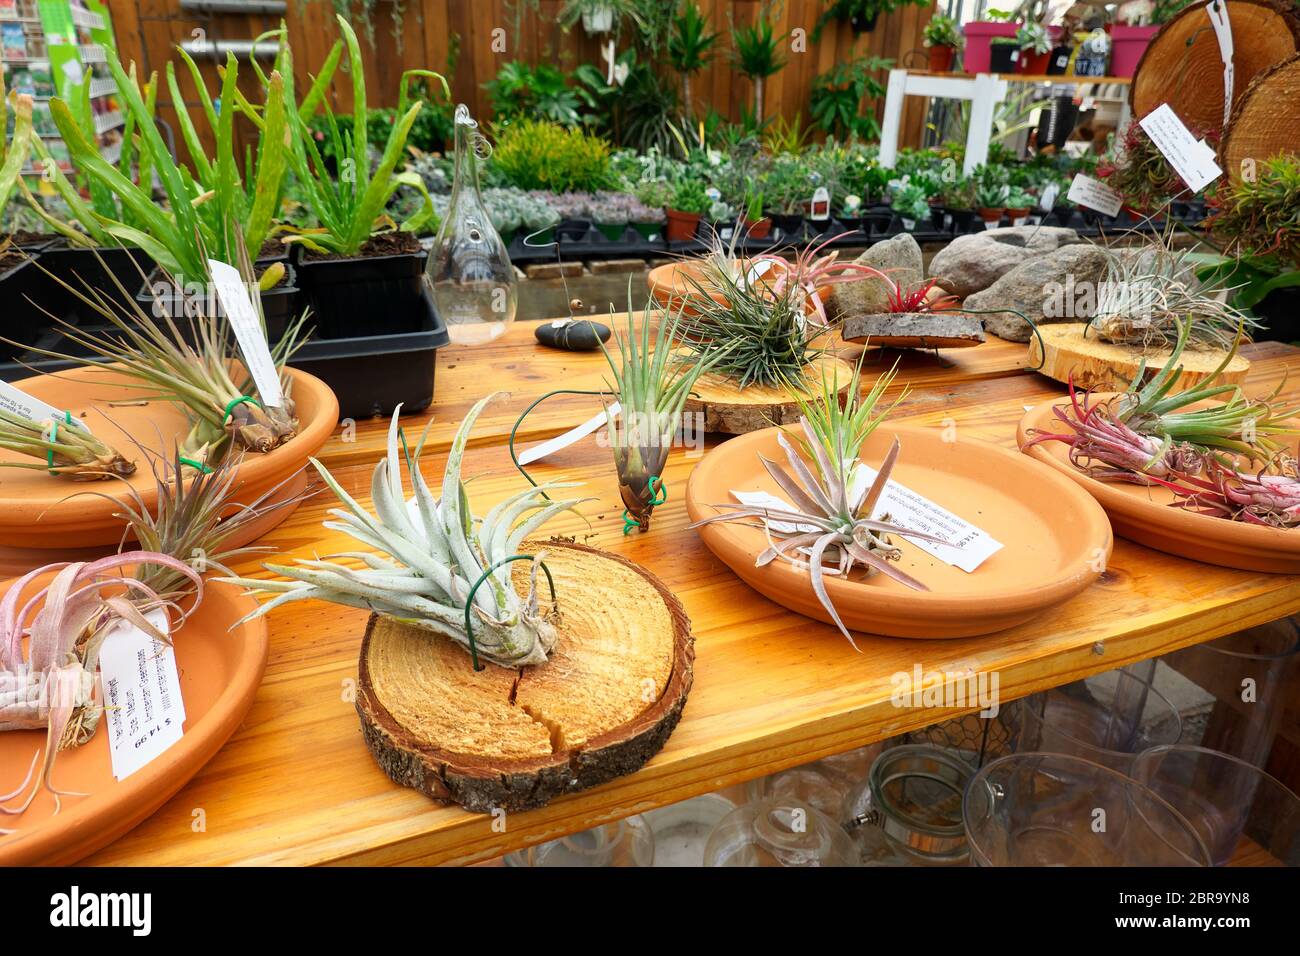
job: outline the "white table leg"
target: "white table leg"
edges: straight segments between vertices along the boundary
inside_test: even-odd
[[[907,80],[907,71],[902,69],[892,69],[889,75],[881,133],[878,160],[882,167],[893,168],[897,157],[899,133]]]

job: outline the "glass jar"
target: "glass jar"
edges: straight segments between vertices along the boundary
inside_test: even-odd
[[[490,147],[463,103],[455,111],[455,156],[454,179],[448,207],[427,262],[426,276],[431,285],[435,304],[447,328],[452,343],[485,344],[503,335],[515,318],[517,309],[517,278],[505,246],[492,223],[480,191],[478,166],[490,155]]]
[[[505,855],[502,860],[508,867],[651,867],[654,862],[654,841],[649,827],[641,817],[636,815]]]
[[[858,855],[851,839],[837,823],[808,804],[790,800],[766,799],[739,807],[721,821],[710,836],[705,851],[705,865],[712,867],[821,867],[858,865]]]

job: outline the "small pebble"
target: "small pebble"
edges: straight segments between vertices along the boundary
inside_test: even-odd
[[[589,351],[597,349],[601,343],[608,341],[611,335],[610,328],[600,323],[584,319],[540,323],[535,329],[535,336],[540,343],[549,347],[572,351]]]

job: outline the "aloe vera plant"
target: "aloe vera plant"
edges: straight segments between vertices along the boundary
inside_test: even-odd
[[[54,787],[53,773],[58,751],[86,742],[94,733],[103,710],[95,694],[95,675],[102,645],[118,622],[130,622],[156,639],[167,641],[144,616],[159,607],[171,607],[183,622],[202,598],[202,578],[191,567],[168,555],[135,550],[86,563],[57,564],[35,569],[12,583],[0,601],[0,731],[40,729],[46,730],[45,757],[35,786],[31,785],[41,751],[36,752],[24,778],[16,788],[0,795],[0,818],[24,814],[42,788],[54,795],[57,814],[61,796],[71,795]],[[181,611],[139,581],[118,576],[123,568],[147,564],[165,567],[190,580],[197,596],[188,611]],[[57,571],[50,583],[25,600],[22,593],[42,575]],[[28,653],[23,652],[23,637],[29,637]],[[18,805],[4,805],[12,799],[22,799]],[[0,835],[14,832],[0,826]]]
[[[579,505],[580,499],[551,500],[544,492],[574,486],[570,483],[548,482],[510,496],[479,518],[475,517],[460,473],[471,427],[487,403],[503,393],[494,393],[476,403],[461,423],[448,454],[440,496],[435,498],[418,467],[424,440],[411,452],[406,448],[396,409],[389,430],[386,457],[375,466],[371,484],[373,513],[353,498],[319,461],[312,463],[344,507],[331,509],[325,528],[343,532],[374,551],[345,552],[331,556],[362,562],[360,570],[332,560],[299,560],[293,565],[268,564],[266,568],[289,580],[225,579],[271,597],[254,612],[255,617],[291,601],[315,599],[366,609],[443,636],[469,649],[477,669],[479,656],[505,668],[544,663],[557,637],[555,626],[539,606],[536,574],[545,554],[518,555],[521,542],[552,518]],[[510,576],[510,563],[530,559],[533,571],[527,595],[519,596]],[[403,488],[402,471],[408,474],[414,496],[409,502]]]
[[[352,84],[353,122],[350,130],[341,132],[327,98],[315,95],[320,81],[313,85],[313,94],[300,110],[288,110],[291,146],[286,155],[306,203],[319,222],[319,227],[298,230],[284,241],[299,243],[314,252],[353,257],[378,229],[398,227],[384,212],[388,201],[401,185],[411,186],[426,198],[421,210],[399,227],[405,231],[415,231],[430,219],[434,210],[425,185],[418,173],[394,171],[403,157],[406,140],[423,104],[409,96],[409,83],[414,76],[437,80],[449,97],[450,90],[441,74],[427,70],[409,70],[402,73],[396,117],[376,169],[371,172],[367,125],[367,105],[364,69],[357,37],[346,18],[336,17],[345,44]],[[323,108],[334,154],[338,163],[337,175],[328,167],[307,123],[318,104]]]
[[[33,140],[32,116],[33,100],[29,95],[13,93],[6,94],[3,78],[0,74],[0,211],[6,207],[15,184],[21,181],[21,173],[27,162]],[[8,112],[12,108],[14,125],[12,138],[6,139],[4,132],[7,128]]]
[[[943,539],[906,529],[892,522],[887,515],[875,516],[880,499],[900,453],[900,442],[895,438],[873,482],[855,479],[862,446],[903,395],[887,408],[877,408],[895,374],[893,370],[879,377],[870,392],[860,396],[860,365],[854,372],[842,407],[838,377],[824,378],[820,390],[801,401],[800,434],[780,432],[777,440],[786,456],[786,465],[759,456],[765,469],[791,503],[789,508],[768,508],[729,503],[712,505],[723,512],[694,523],[691,528],[718,522],[741,522],[763,530],[769,543],[754,562],[759,568],[779,559],[808,572],[811,587],[825,610],[850,643],[854,643],[832,602],[824,581],[827,574],[846,577],[860,564],[869,574],[880,572],[910,588],[927,591],[924,584],[893,565],[903,554],[890,535],[943,543]]]

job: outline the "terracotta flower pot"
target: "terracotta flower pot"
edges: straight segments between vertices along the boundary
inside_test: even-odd
[[[955,53],[955,48],[950,46],[937,45],[929,47],[928,51],[929,65],[929,71],[944,73],[951,71]]]
[[[77,492],[92,491],[121,496],[129,493],[121,482],[73,482],[52,477],[40,470],[0,468],[0,549],[34,549],[42,564],[59,559],[60,548],[116,550],[124,528],[116,504],[101,497]],[[84,367],[57,374],[39,376],[14,383],[18,388],[59,408],[67,409],[130,458],[133,447],[127,438],[129,434],[152,450],[168,455],[189,429],[183,413],[171,403],[155,401],[140,404],[140,390],[125,383],[132,381],[110,370]],[[248,454],[240,466],[236,484],[238,501],[249,502],[286,481],[320,450],[338,423],[338,403],[332,391],[315,376],[292,369],[293,393],[299,425],[297,436],[267,454]],[[156,503],[155,480],[146,462],[137,457],[137,471],[128,481],[148,508]],[[274,510],[262,533],[289,517],[292,506]],[[29,461],[7,451],[0,451],[0,460]]]
[[[987,230],[998,226],[1003,216],[1004,210],[1000,208],[991,208],[981,207],[978,211],[979,216],[984,223]]]
[[[688,241],[694,238],[701,218],[699,214],[689,213],[669,208],[665,210],[666,216],[666,237],[668,241]]]
[[[746,219],[745,224],[749,238],[764,239],[770,236],[772,225],[772,220],[766,216],[758,220]]]

